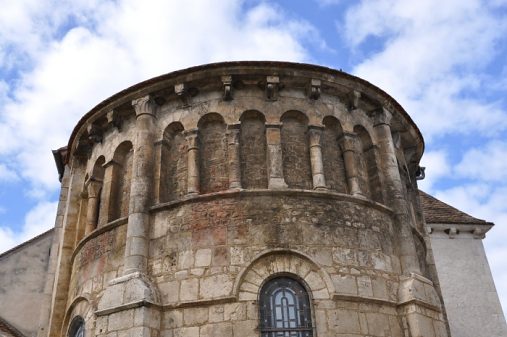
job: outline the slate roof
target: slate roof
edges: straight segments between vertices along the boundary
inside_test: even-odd
[[[481,219],[476,218],[453,207],[420,190],[419,191],[420,199],[426,223],[429,224],[463,224],[486,225],[491,225],[491,223]]]

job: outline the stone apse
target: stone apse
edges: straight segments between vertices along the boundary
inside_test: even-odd
[[[275,337],[344,336],[448,337],[446,319],[418,197],[417,180],[423,173],[418,164],[425,146],[417,126],[401,106],[385,92],[366,81],[343,72],[314,65],[279,62],[229,62],[194,67],[147,80],[122,91],[100,103],[81,119],[72,133],[67,147],[55,153],[61,165],[62,189],[56,227],[60,247],[53,278],[52,301],[46,315],[49,336],[148,336],[152,337],[259,336]]]

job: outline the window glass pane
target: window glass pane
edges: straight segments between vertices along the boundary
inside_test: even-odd
[[[313,333],[311,321],[311,314],[310,310],[309,297],[303,286],[295,280],[287,277],[280,277],[271,280],[264,285],[261,291],[260,304],[260,323],[262,337],[312,337]]]

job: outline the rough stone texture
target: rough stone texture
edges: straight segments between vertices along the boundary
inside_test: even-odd
[[[331,190],[341,193],[347,193],[346,177],[342,151],[337,140],[343,136],[343,132],[338,120],[336,118],[326,117],[323,122],[325,125],[321,140],[324,170],[324,174],[326,178],[326,183]]]
[[[161,167],[160,190],[160,201],[163,202],[171,201],[179,199],[187,193],[187,162],[188,164],[187,154],[188,150],[186,141],[182,132],[183,128],[180,123],[175,123],[170,125],[164,134],[164,142],[162,145],[162,152],[161,161],[165,164]]]
[[[54,279],[53,304],[42,324],[48,328],[38,336],[65,337],[70,323],[77,316],[84,318],[87,334],[103,337],[138,336],[157,337],[194,336],[259,336],[259,316],[258,298],[262,285],[277,274],[297,278],[309,292],[315,336],[366,337],[447,336],[447,324],[439,296],[437,279],[431,271],[431,247],[422,226],[415,174],[423,146],[418,130],[403,109],[391,98],[368,83],[344,73],[297,64],[243,63],[234,65],[213,65],[156,79],[120,93],[92,111],[72,134],[62,193],[58,238],[58,262]],[[92,176],[98,158],[105,163],[99,206],[83,197],[85,178]],[[84,234],[87,210],[99,213],[98,228]],[[102,142],[90,143],[89,130],[102,130]],[[401,135],[394,142],[391,128]],[[383,115],[372,115],[372,111],[389,111]],[[87,125],[92,114],[94,127]]]
[[[312,179],[310,165],[309,149],[308,145],[307,126],[306,116],[299,112],[295,111],[290,111],[282,116],[281,141],[282,145],[283,167],[283,172],[286,182],[290,188],[312,189]]]
[[[266,149],[267,149],[264,117],[260,113],[248,112],[241,118],[240,149],[242,179],[242,187],[247,189],[258,188],[268,188],[267,163]]]
[[[218,118],[216,114],[206,116],[201,122],[199,129],[199,135],[200,171],[200,181],[201,193],[206,193],[215,192],[228,189],[227,147],[226,138],[226,128],[222,121]]]

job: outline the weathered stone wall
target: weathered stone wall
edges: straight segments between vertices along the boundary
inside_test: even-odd
[[[267,150],[265,124],[265,118],[260,112],[251,111],[244,114],[241,119],[240,141],[241,181],[243,187],[247,189],[264,188],[268,188],[267,163]]]
[[[35,336],[37,332],[38,328],[40,310],[41,306],[45,306],[50,299],[44,296],[44,290],[50,255],[50,249],[53,237],[53,231],[49,231],[34,239],[27,242],[22,245],[0,255],[0,318],[6,321],[12,326],[23,333],[27,336]],[[0,335],[4,332],[0,328]]]
[[[79,296],[86,296],[92,303],[96,303],[102,292],[107,286],[109,281],[121,275],[123,266],[123,260],[125,245],[126,229],[124,224],[118,226],[114,224],[108,228],[101,228],[102,233],[89,237],[76,249],[76,253],[72,258],[72,270],[69,289],[68,306]]]
[[[221,116],[217,114],[210,114],[203,117],[200,121],[199,131],[200,159],[200,183],[201,193],[206,193],[215,192],[228,189],[227,149],[226,132],[226,127]]]
[[[233,78],[223,75],[228,69],[201,72],[167,81],[158,78],[149,91],[141,86],[130,94],[122,94],[102,106],[86,128],[79,126],[73,137],[70,156],[82,159],[69,161],[76,179],[69,208],[75,213],[65,223],[63,263],[70,263],[71,276],[68,281],[63,266],[57,284],[67,284],[56,296],[66,300],[65,312],[54,312],[50,337],[62,336],[75,316],[84,317],[87,332],[102,337],[130,335],[149,336],[258,336],[258,293],[265,281],[276,275],[289,275],[301,281],[312,299],[312,318],[317,336],[416,336],[422,330],[425,337],[445,337],[445,324],[432,281],[422,276],[419,262],[424,260],[412,234],[413,223],[406,201],[399,199],[403,191],[390,125],[402,131],[402,144],[416,151],[423,149],[417,131],[400,107],[383,108],[384,94],[364,82],[360,86],[340,73],[326,74],[296,70],[300,65],[287,72],[283,69],[238,68]],[[93,167],[100,157],[104,165],[102,184],[95,183]],[[414,175],[417,162],[405,165]],[[88,230],[82,231],[82,221]]]
[[[289,111],[282,116],[281,140],[282,146],[283,170],[285,180],[289,188],[312,189],[312,179],[309,154],[307,130],[307,117],[299,111]]]

